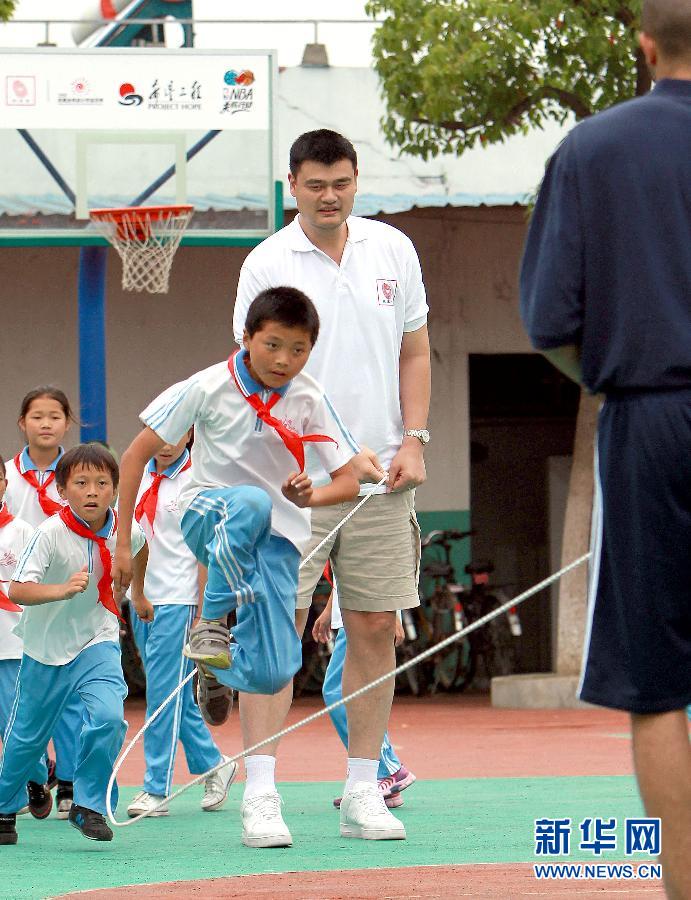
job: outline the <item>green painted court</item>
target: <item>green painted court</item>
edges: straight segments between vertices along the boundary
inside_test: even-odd
[[[532,871],[533,862],[623,862],[624,818],[644,815],[630,766],[630,739],[626,715],[604,710],[494,710],[484,697],[446,695],[421,701],[402,698],[395,703],[391,729],[396,749],[419,780],[403,794],[404,806],[396,811],[407,827],[406,842],[367,842],[340,838],[333,799],[341,790],[342,749],[327,720],[321,719],[285,738],[278,753],[285,817],[295,841],[291,849],[255,850],[241,845],[240,807],[242,783],[233,785],[225,808],[213,814],[199,810],[200,790],[197,786],[172,803],[170,815],[117,829],[112,844],[91,844],[53,815],[41,823],[25,815],[18,820],[19,844],[2,849],[3,900],[39,900],[101,889],[97,897],[223,897],[264,896],[297,898],[514,896],[589,896],[585,882],[537,882]],[[548,859],[535,856],[535,818],[572,819],[570,854]],[[617,820],[618,849],[598,857],[578,850],[579,823],[589,817]],[[588,882],[594,897],[604,890],[629,896],[662,895],[659,880],[632,882]],[[141,747],[137,745],[123,768],[119,819],[137,789],[143,771]],[[239,721],[235,713],[215,735],[224,753],[237,753],[240,745]],[[317,698],[297,700],[289,724],[321,707]],[[129,737],[139,728],[143,711],[140,699],[128,703]],[[181,753],[176,768],[176,783],[181,786],[188,778]],[[646,855],[634,862],[657,862]]]
[[[533,862],[533,820],[543,816],[571,818],[578,821],[591,815],[615,816],[618,820],[643,814],[632,777],[581,778],[503,778],[436,780],[419,783],[410,791],[401,815],[410,834],[406,842],[368,842],[348,840],[338,837],[338,814],[330,802],[341,786],[339,782],[287,783],[281,789],[294,840],[293,848],[260,852],[240,845],[239,807],[240,793],[237,789],[225,809],[214,814],[201,815],[192,791],[176,801],[169,817],[142,822],[118,831],[112,845],[86,844],[69,825],[52,817],[43,823],[23,817],[19,822],[20,844],[3,850],[2,868],[6,883],[14,885],[6,900],[36,899],[89,889],[273,872],[490,863]],[[121,811],[136,791],[126,787],[122,793]],[[593,860],[591,855],[575,852],[569,859]],[[609,861],[624,857],[616,854]]]

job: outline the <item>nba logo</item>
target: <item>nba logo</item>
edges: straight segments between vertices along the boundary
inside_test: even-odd
[[[390,306],[394,305],[397,287],[397,281],[394,279],[377,279],[377,296],[379,305]]]

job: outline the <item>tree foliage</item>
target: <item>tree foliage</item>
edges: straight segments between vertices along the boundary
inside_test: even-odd
[[[12,16],[15,10],[17,0],[0,0],[0,21],[8,21]]]
[[[367,12],[383,21],[373,36],[374,65],[381,79],[388,112],[381,123],[387,140],[407,153],[427,158],[442,152],[459,154],[479,141],[494,143],[551,119],[561,123],[572,113],[579,120],[622,100],[647,92],[651,80],[637,41],[641,0],[422,0],[368,0]]]

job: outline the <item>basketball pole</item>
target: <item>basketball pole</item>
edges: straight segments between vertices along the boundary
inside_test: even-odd
[[[79,382],[80,408],[80,436],[82,442],[96,440],[107,443],[106,349],[105,326],[105,280],[108,248],[100,246],[82,246],[80,250],[78,286]]]

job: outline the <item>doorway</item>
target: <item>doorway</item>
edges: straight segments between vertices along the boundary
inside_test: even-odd
[[[470,513],[474,532],[472,551],[474,559],[490,559],[494,564],[493,583],[506,586],[510,597],[525,590],[549,574],[555,534],[560,534],[563,509],[554,498],[554,457],[568,458],[572,453],[580,391],[578,386],[565,377],[538,354],[470,354],[469,359],[470,444]],[[552,666],[552,614],[549,590],[524,602],[519,610],[523,631],[520,650],[519,672],[551,671]]]

